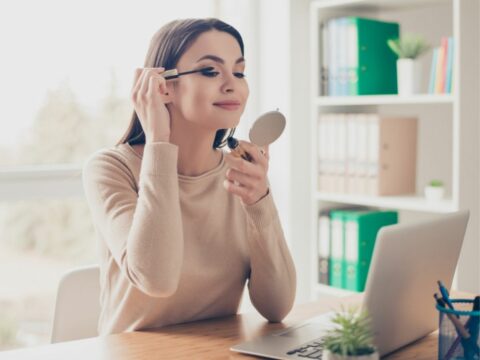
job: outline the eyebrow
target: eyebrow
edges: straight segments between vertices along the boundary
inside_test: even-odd
[[[206,55],[197,60],[197,62],[200,62],[201,60],[208,59],[212,60],[221,64],[225,64],[225,61],[221,58],[217,56],[213,55]],[[243,62],[245,62],[245,60],[243,56],[239,58],[238,58],[235,63],[236,64]]]

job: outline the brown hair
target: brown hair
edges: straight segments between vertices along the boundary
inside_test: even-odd
[[[159,29],[152,38],[150,44],[145,61],[144,67],[163,67],[167,70],[176,67],[177,63],[182,55],[201,34],[207,31],[214,30],[222,31],[230,34],[236,39],[240,46],[242,57],[244,54],[244,46],[242,38],[240,34],[235,28],[216,18],[207,18],[205,19],[183,19],[171,21]],[[131,145],[138,144],[145,144],[145,134],[135,110],[134,109],[128,129],[116,145],[127,143]],[[217,148],[225,146],[227,138],[233,135],[235,128],[230,129],[218,129],[212,147]],[[226,137],[227,130],[231,131]]]

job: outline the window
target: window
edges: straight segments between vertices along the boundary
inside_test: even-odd
[[[143,64],[151,37],[164,23],[177,18],[216,16],[222,18],[222,0],[133,1],[126,3],[110,1],[62,1],[46,0],[41,2],[31,1],[0,3],[0,42],[2,46],[0,73],[0,97],[2,101],[2,130],[0,134],[0,350],[49,343],[57,285],[62,274],[73,267],[96,262],[96,237],[86,203],[83,197],[80,179],[82,162],[94,151],[115,144],[127,128],[133,108],[129,99],[134,69]],[[243,34],[247,32],[248,24],[246,19],[244,24],[231,23]],[[248,11],[248,6],[241,5],[240,11]],[[230,0],[230,11],[234,6]]]
[[[151,37],[164,23],[177,18],[214,16],[214,0],[178,0],[173,2],[140,0],[135,2],[93,1],[73,1],[50,0],[38,2],[32,0],[0,4],[0,42],[2,46],[2,56],[0,70],[0,98],[5,102],[2,108],[2,130],[0,134],[0,165],[51,164],[81,162],[94,150],[115,143],[123,134],[127,127],[133,108],[129,98],[135,68],[143,65],[144,60]]]

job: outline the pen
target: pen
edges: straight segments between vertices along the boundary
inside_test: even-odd
[[[471,316],[468,320],[465,325],[469,330],[471,334],[472,338],[472,339],[475,343],[475,351],[479,356],[480,354],[480,349],[476,343],[478,339],[478,334],[479,324],[476,325],[477,333],[472,332],[473,327],[470,323],[475,320],[473,320],[473,316]],[[454,355],[455,351],[462,340],[461,336],[457,336],[457,337],[447,352],[444,358],[444,360],[449,360]],[[478,322],[480,320],[478,316],[476,316]],[[479,310],[474,310],[477,311]]]
[[[444,360],[449,360],[454,354],[456,349],[462,340],[461,336],[457,336],[457,337],[451,346],[444,358]],[[467,328],[469,326],[470,320],[468,320],[466,324]]]
[[[446,316],[451,320],[457,331],[462,338],[467,340],[470,339],[470,335],[468,332],[457,317],[449,313],[445,313]],[[437,293],[435,293],[434,296],[435,299],[440,306],[446,308],[446,303],[443,299],[439,297]]]
[[[457,337],[451,346],[444,358],[444,360],[449,360],[454,354],[456,349],[460,343],[462,339],[461,336],[457,336]],[[465,325],[468,329],[471,319],[469,319]]]
[[[457,316],[449,313],[444,313],[450,320],[454,325],[458,335],[458,338],[454,342],[448,351],[444,358],[446,360],[450,359],[453,355],[459,342],[461,342],[464,350],[464,354],[466,359],[473,359],[474,353],[480,354],[480,349],[476,343],[476,339],[467,331],[460,321]],[[434,297],[438,305],[442,307],[446,308],[446,302],[435,293]],[[473,319],[469,319],[465,325],[470,328],[472,320]]]
[[[437,282],[443,299],[448,307],[453,310],[454,310],[453,304],[452,303],[449,297],[449,293],[448,291],[440,280],[437,281]]]
[[[473,341],[477,344],[480,328],[480,316],[472,314],[469,318],[467,325],[466,325],[468,329]],[[477,313],[480,309],[480,296],[476,296],[474,300],[473,305],[472,311]],[[478,346],[477,348],[477,354],[478,352]]]

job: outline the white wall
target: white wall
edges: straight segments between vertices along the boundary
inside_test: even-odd
[[[297,291],[296,302],[301,303],[309,300],[310,265],[308,261],[310,245],[309,218],[310,214],[309,181],[309,138],[309,84],[301,80],[308,77],[309,61],[308,50],[309,0],[263,0],[259,3],[258,54],[258,97],[260,113],[278,108],[286,116],[287,124],[284,134],[270,147],[270,166],[269,177],[285,235],[295,262],[297,273]]]
[[[243,28],[241,17],[246,15],[242,7],[238,8],[238,1],[229,0],[221,2],[221,10],[217,16],[239,28],[246,43],[246,59],[252,63],[247,64],[247,74],[251,89],[249,104],[241,123],[250,125],[259,114],[278,108],[286,116],[287,124],[285,131],[277,141],[270,146],[270,161],[269,180],[287,241],[296,265],[297,275],[297,293],[296,302],[300,303],[309,300],[310,265],[308,261],[310,254],[310,235],[309,226],[310,206],[309,189],[310,185],[309,166],[310,162],[309,155],[310,140],[309,123],[310,110],[309,99],[309,84],[301,79],[308,78],[309,66],[308,48],[309,0],[277,0],[247,1],[251,17],[258,20],[258,27]],[[252,307],[245,292],[241,311],[250,311]],[[238,133],[246,135],[246,127],[244,126]]]
[[[218,2],[218,17],[237,28],[242,35],[245,45],[246,70],[247,78],[250,88],[250,95],[247,107],[236,133],[240,139],[248,139],[248,130],[259,115],[278,108],[287,117],[287,129],[277,141],[270,146],[270,158],[269,179],[274,197],[285,232],[288,240],[290,240],[288,218],[288,186],[289,178],[288,165],[289,159],[288,132],[289,124],[292,120],[289,115],[289,55],[288,51],[289,43],[289,0],[283,0],[248,0],[239,2],[235,0],[223,0]]]
[[[309,0],[290,0],[290,29],[289,36],[290,46],[287,51],[290,62],[289,76],[290,80],[290,120],[289,137],[290,167],[289,172],[290,176],[289,193],[290,197],[289,210],[290,235],[294,246],[291,247],[293,256],[296,263],[298,284],[297,289],[297,303],[309,301],[310,293],[309,285],[311,281],[310,256],[311,239],[310,218],[311,214],[310,181],[310,120],[309,82],[304,80],[309,79],[310,68],[309,47]]]

